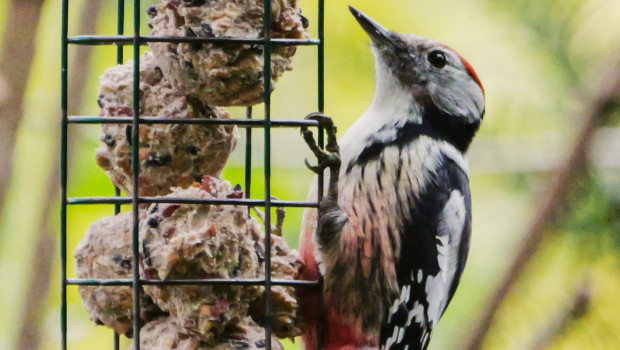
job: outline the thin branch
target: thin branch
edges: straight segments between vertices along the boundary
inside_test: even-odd
[[[548,191],[541,195],[540,208],[533,219],[513,261],[492,296],[482,316],[464,349],[469,350],[476,350],[480,349],[500,307],[511,290],[536,252],[544,236],[562,205],[566,200],[586,165],[586,160],[595,132],[609,114],[616,109],[620,101],[620,62],[607,72],[600,87],[592,101],[586,109],[582,125],[577,134],[576,141],[570,152],[569,156],[556,172]]]
[[[8,188],[12,172],[13,156],[18,126],[21,122],[23,111],[23,101],[35,51],[35,41],[43,0],[12,0],[9,6],[0,59],[0,191],[0,217],[2,216],[6,192]]]
[[[44,201],[40,224],[34,238],[35,242],[35,252],[31,259],[31,267],[29,284],[23,309],[23,315],[15,349],[37,349],[41,337],[40,324],[49,289],[52,266],[49,262],[53,260],[56,243],[57,229],[53,213],[57,206],[59,191],[60,164],[57,160],[49,170],[46,193],[43,197]],[[72,62],[73,69],[68,82],[68,106],[80,107],[84,89],[89,74],[92,51],[91,47],[83,47],[79,54],[74,55]],[[90,0],[85,2],[80,19],[78,33],[94,33],[96,25],[102,6],[105,2],[101,0]],[[59,153],[59,143],[57,137],[50,153],[55,156]],[[60,136],[60,115],[52,133]],[[72,143],[69,139],[69,153],[71,153]]]
[[[590,287],[588,281],[585,281],[576,292],[570,305],[553,318],[550,323],[539,336],[531,349],[534,350],[545,350],[560,336],[569,328],[571,324],[585,316],[590,309],[591,297]]]

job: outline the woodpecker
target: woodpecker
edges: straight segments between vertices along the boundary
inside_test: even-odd
[[[485,112],[485,94],[479,78],[466,60],[446,45],[424,37],[390,31],[357,9],[348,7],[370,39],[376,63],[376,91],[369,108],[337,142],[335,125],[330,118],[318,113],[306,117],[318,121],[324,127],[327,137],[325,150],[319,149],[311,131],[302,127],[302,136],[318,160],[318,166],[308,166],[319,175],[325,176],[326,192],[318,210],[307,210],[303,217],[300,250],[306,265],[303,278],[323,277],[322,302],[318,304],[319,296],[304,290],[302,297],[302,311],[307,320],[304,341],[306,349],[316,349],[317,339],[313,317],[317,316],[324,329],[323,349],[398,349],[421,350],[427,348],[434,328],[454,295],[465,265],[469,248],[471,228],[471,202],[468,177],[468,164],[464,156],[480,125]],[[316,180],[310,194],[316,197]]]

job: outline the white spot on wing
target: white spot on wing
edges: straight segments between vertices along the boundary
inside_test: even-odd
[[[394,344],[396,340],[398,335],[398,331],[399,327],[395,327],[393,332],[392,336],[387,339],[385,345],[385,349],[390,349],[390,347]]]
[[[406,294],[405,303],[408,303],[410,299],[411,291],[411,285],[407,285],[407,289]]]
[[[447,278],[447,273],[450,268],[449,264],[450,260],[450,251],[449,247],[446,241],[446,245],[441,244],[437,245],[437,250],[438,254],[437,259],[440,270],[439,275],[443,283],[446,284],[448,283]]]
[[[397,344],[401,343],[404,337],[405,331],[404,327],[400,327],[402,328],[399,328],[398,337],[396,342]]]
[[[423,279],[423,272],[420,268],[417,273],[417,279],[418,283],[421,283]]]
[[[400,300],[398,299],[397,298],[394,302],[394,303],[390,308],[389,310],[388,323],[390,323],[393,316],[396,312],[397,311],[400,304]]]
[[[405,327],[409,327],[413,321],[421,325],[424,323],[424,309],[422,305],[417,300],[414,304],[413,308],[409,311],[408,316],[407,323],[406,321]]]
[[[449,257],[447,276],[448,280],[453,280],[459,261],[459,245],[461,241],[463,229],[465,225],[466,213],[465,200],[461,192],[457,190],[453,190],[450,195],[450,197],[443,210],[442,215],[441,226],[451,238],[450,240],[451,244],[449,248],[450,250],[448,257]]]
[[[450,287],[458,265],[459,246],[463,229],[465,222],[466,211],[464,198],[460,191],[453,189],[439,219],[437,252],[438,252],[437,260],[441,271],[435,276],[428,276],[425,287],[428,305],[427,316],[432,325],[436,325],[444,310],[448,300]]]
[[[408,285],[404,285],[401,290],[400,300],[399,298],[400,303],[405,303],[409,300],[409,296],[410,286]]]
[[[457,234],[459,237],[465,222],[466,209],[463,195],[457,190],[453,190],[450,194],[450,196],[446,204],[443,209],[439,224],[440,224],[439,238],[446,237],[455,237]],[[451,241],[455,241],[453,238]]]
[[[443,302],[447,295],[447,289],[440,275],[441,275],[442,271],[438,275],[434,276],[428,276],[426,281],[425,292],[427,296],[428,309],[427,310],[427,316],[433,327],[438,321],[442,311],[441,308]]]

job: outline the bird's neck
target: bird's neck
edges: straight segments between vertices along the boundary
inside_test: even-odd
[[[339,142],[341,150],[341,155],[343,162],[355,157],[364,149],[364,143],[358,140],[371,138],[378,139],[391,139],[396,129],[384,127],[387,125],[403,125],[407,123],[422,123],[421,112],[412,101],[406,90],[402,88],[399,82],[394,79],[390,73],[384,72],[383,68],[377,67],[377,74],[375,94],[369,107],[365,113],[346,131]]]
[[[375,94],[369,108],[365,114],[374,119],[377,119],[385,123],[403,120],[422,123],[421,112],[416,103],[412,102],[412,97],[409,91],[403,87],[401,83],[389,70],[384,64],[377,64],[376,69],[376,85]]]

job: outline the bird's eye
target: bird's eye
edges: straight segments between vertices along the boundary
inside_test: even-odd
[[[428,61],[435,67],[440,69],[446,66],[447,62],[445,54],[441,51],[439,50],[435,50],[431,52],[430,52],[427,57]]]

